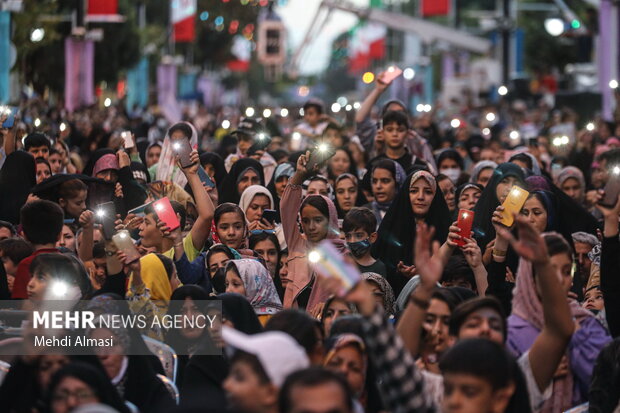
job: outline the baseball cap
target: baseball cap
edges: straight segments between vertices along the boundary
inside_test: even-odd
[[[257,134],[265,132],[262,123],[262,118],[242,117],[239,122],[236,130],[231,133],[233,135],[240,133],[242,133],[253,137]]]
[[[237,330],[226,326],[222,326],[222,337],[227,344],[235,348],[256,356],[273,384],[280,388],[287,376],[296,371],[309,367],[310,363],[307,355],[304,349],[289,335],[285,333],[277,331],[267,332],[251,335],[247,335]]]

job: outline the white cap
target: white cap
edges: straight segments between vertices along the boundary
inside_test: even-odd
[[[275,331],[268,332],[251,335],[247,335],[232,328],[226,326],[222,326],[222,336],[225,342],[235,348],[246,352],[256,356],[273,384],[279,388],[283,383],[287,376],[298,370],[306,368],[310,365],[308,357],[304,349],[289,335],[283,332]]]

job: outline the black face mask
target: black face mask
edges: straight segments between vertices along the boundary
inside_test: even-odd
[[[348,242],[347,245],[351,252],[354,257],[359,258],[366,254],[369,250],[370,250],[371,246],[369,239],[365,239],[365,240],[354,242]]]

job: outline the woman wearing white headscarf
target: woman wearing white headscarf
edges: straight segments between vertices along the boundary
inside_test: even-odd
[[[187,179],[177,166],[176,155],[172,145],[175,140],[188,139],[191,147],[196,148],[198,144],[197,137],[197,133],[193,125],[187,122],[180,122],[173,125],[168,131],[163,142],[160,157],[158,163],[150,167],[149,170],[152,180],[157,181],[172,182],[184,188],[187,183]]]
[[[274,222],[270,222],[263,218],[264,209],[269,209],[274,210],[274,201],[271,193],[266,187],[259,185],[252,185],[246,189],[242,194],[239,202],[239,206],[244,213],[246,218],[248,229],[250,233],[267,232],[272,232],[277,236],[281,249],[286,248],[286,244],[282,230],[281,224],[277,224]]]

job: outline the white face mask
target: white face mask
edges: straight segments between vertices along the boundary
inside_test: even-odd
[[[458,168],[445,168],[447,169],[442,169],[441,168],[440,173],[446,176],[455,184],[456,184],[461,173],[461,170]]]

